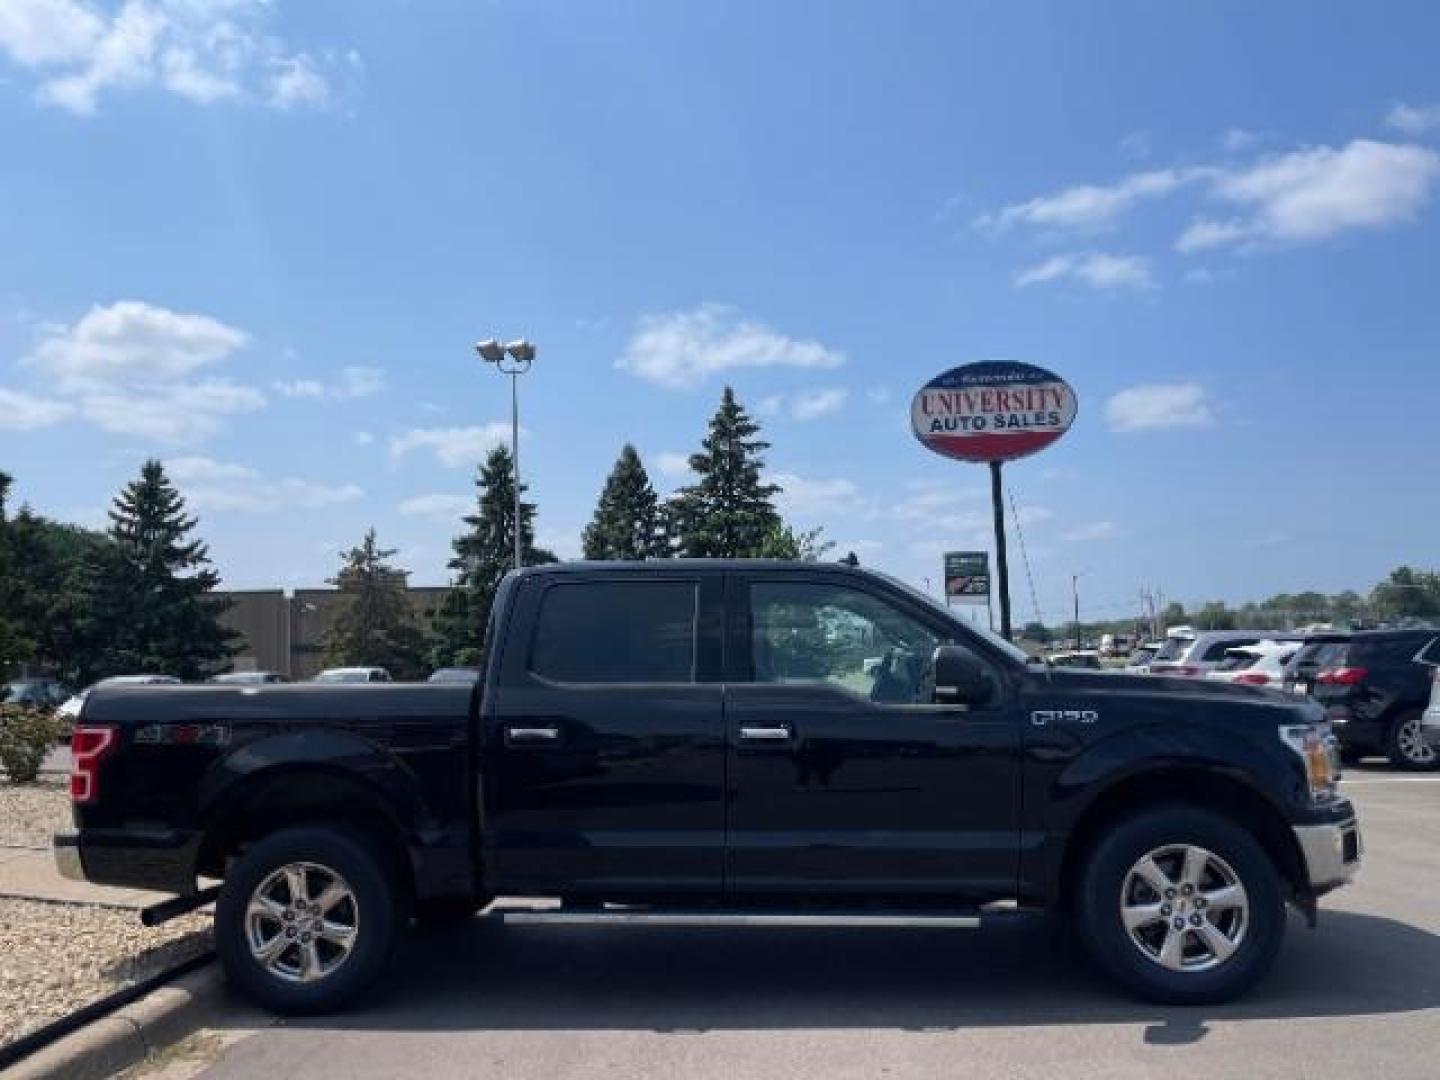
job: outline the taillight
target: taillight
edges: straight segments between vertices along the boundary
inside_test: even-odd
[[[1185,677],[1194,677],[1200,673],[1198,668],[1190,665],[1174,664],[1172,665],[1163,665],[1156,667],[1152,667],[1152,670],[1168,676]]]
[[[73,803],[82,804],[92,802],[98,794],[98,766],[101,759],[114,745],[117,733],[115,727],[82,725],[74,728],[71,741],[72,769],[70,776],[70,795]]]
[[[1343,666],[1321,670],[1316,676],[1315,683],[1325,685],[1355,685],[1364,681],[1368,675],[1368,669],[1361,667]]]
[[[1252,685],[1266,685],[1271,681],[1270,676],[1262,672],[1243,672],[1236,675],[1233,681],[1237,683]]]

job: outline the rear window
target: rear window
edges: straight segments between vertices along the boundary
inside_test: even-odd
[[[1204,655],[1192,659],[1202,662],[1214,662],[1222,660],[1230,649],[1252,644],[1259,639],[1232,639],[1212,644],[1206,648]]]
[[[1253,666],[1258,659],[1257,655],[1252,653],[1236,651],[1231,651],[1226,653],[1218,665],[1216,670],[1223,671],[1234,671],[1243,670]]]
[[[536,675],[553,681],[575,683],[669,683],[694,681],[695,655],[696,586],[689,582],[613,582],[565,582],[550,587],[544,594],[535,631],[530,666]]]

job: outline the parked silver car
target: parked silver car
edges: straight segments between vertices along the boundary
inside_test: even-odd
[[[1297,635],[1262,631],[1201,631],[1190,636],[1174,635],[1168,637],[1151,662],[1149,668],[1149,674],[1176,677],[1204,678],[1208,672],[1217,668],[1225,659],[1228,650],[1253,645],[1263,640],[1276,641],[1293,640]]]

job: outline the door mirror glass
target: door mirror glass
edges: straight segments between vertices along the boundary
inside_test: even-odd
[[[982,705],[991,699],[995,689],[992,675],[984,663],[969,649],[959,645],[946,644],[936,647],[933,656],[934,684],[934,700],[936,704]]]

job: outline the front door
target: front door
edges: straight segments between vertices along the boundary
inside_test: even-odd
[[[504,640],[499,686],[487,694],[483,793],[486,878],[507,895],[587,894],[614,897],[678,892],[718,895],[722,886],[724,746],[720,660],[720,574],[649,572],[537,575],[524,578]]]
[[[800,572],[787,576],[733,574],[727,582],[727,680],[725,703],[729,764],[727,887],[732,894],[866,894],[992,898],[1014,895],[1018,864],[1019,786],[1019,728],[1002,671],[995,665],[993,697],[974,707],[933,704],[933,652],[945,640],[966,645],[964,628],[902,594],[855,576]]]

